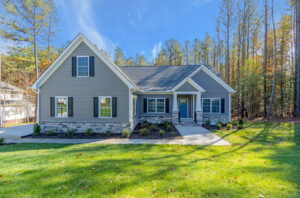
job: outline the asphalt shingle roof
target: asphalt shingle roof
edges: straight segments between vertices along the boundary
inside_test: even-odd
[[[191,65],[187,66],[120,66],[120,68],[135,84],[138,88],[144,91],[166,91],[170,90],[178,84],[198,68],[201,66],[199,65]]]

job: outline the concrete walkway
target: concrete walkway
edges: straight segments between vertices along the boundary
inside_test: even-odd
[[[18,130],[14,131],[11,129],[7,130],[5,127],[0,130],[13,133],[9,136],[6,135],[5,140],[6,143],[60,143],[69,144],[90,143],[113,144],[167,144],[190,145],[229,145],[231,144],[221,138],[202,127],[196,126],[182,126],[178,125],[176,127],[183,137],[183,139],[125,139],[121,138],[103,139],[54,139],[48,138],[50,139],[40,138],[21,138],[16,136],[21,134],[21,137],[28,132],[31,127],[30,134],[32,131],[32,126],[25,126],[20,126],[16,128]],[[20,131],[22,127],[23,127],[25,131],[21,133]]]
[[[19,139],[23,136],[24,136],[32,134],[33,130],[33,125],[31,124],[26,124],[28,125],[23,125],[8,127],[0,128],[0,137],[2,137],[6,139]]]

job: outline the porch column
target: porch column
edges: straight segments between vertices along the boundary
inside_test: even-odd
[[[179,123],[178,116],[178,110],[177,97],[177,93],[174,92],[173,95],[173,102],[172,117],[172,122],[173,124],[177,124]]]
[[[200,92],[196,94],[196,124],[198,125],[202,125],[202,112],[201,97],[201,92]]]

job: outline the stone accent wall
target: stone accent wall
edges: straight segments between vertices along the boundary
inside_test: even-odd
[[[140,116],[139,118],[139,122],[142,122],[146,120],[147,122],[155,124],[159,124],[163,122],[163,121],[167,121],[172,122],[172,116]]]
[[[86,131],[87,129],[91,128],[93,129],[95,133],[104,133],[105,131],[106,130],[111,129],[113,133],[121,133],[121,130],[124,128],[130,127],[130,123],[108,123],[88,122],[40,122],[41,129],[42,133],[51,130],[57,131],[59,133],[64,133],[71,129],[75,129],[77,133],[78,132],[82,133]]]
[[[214,125],[218,123],[219,122],[223,122],[221,123],[225,124],[231,121],[228,116],[216,115],[205,115],[204,113],[203,118],[203,123],[204,123],[208,120],[210,120],[211,124]]]
[[[178,116],[178,111],[173,111],[172,114],[172,122],[174,125],[179,123]]]
[[[202,111],[196,111],[196,117],[197,121],[196,125],[197,125],[201,126],[203,123],[203,116]]]

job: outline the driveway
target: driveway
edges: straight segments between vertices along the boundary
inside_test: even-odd
[[[5,142],[10,143],[24,143],[28,142],[35,143],[63,143],[67,144],[90,143],[113,144],[167,144],[190,145],[230,145],[230,143],[222,139],[218,136],[212,133],[206,129],[202,127],[198,126],[182,126],[180,125],[176,126],[177,130],[180,132],[184,139],[125,139],[121,138],[103,139],[56,139],[46,138],[48,139],[42,138],[20,138],[23,136],[31,134],[33,125],[24,125],[22,126],[11,127],[1,128],[0,131],[0,137],[5,137]]]
[[[31,134],[33,130],[33,124],[29,124],[27,125],[23,125],[8,127],[0,128],[0,137],[2,137],[6,139],[19,139],[23,136],[25,136]]]

